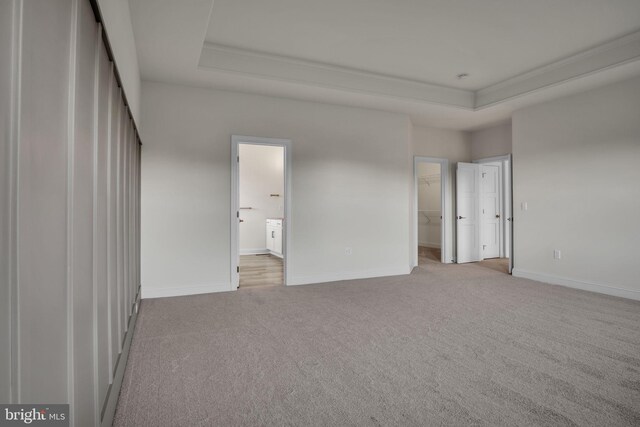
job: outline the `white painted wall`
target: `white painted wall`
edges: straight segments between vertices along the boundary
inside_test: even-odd
[[[376,111],[150,82],[143,82],[143,119],[145,131],[142,165],[142,278],[143,297],[230,290],[230,141],[233,134],[292,139],[292,242],[288,267],[292,269],[292,284],[298,284],[408,273],[410,262],[410,216],[408,200],[412,197],[410,158],[410,122],[406,116]],[[345,255],[345,247],[353,248],[353,255]]]
[[[640,221],[640,95],[640,77],[531,107],[515,112],[513,119],[514,197],[515,275],[627,297],[640,299]],[[562,260],[553,260],[553,249],[562,250]],[[523,202],[528,202],[528,211],[522,211],[520,207]]]
[[[448,223],[445,229],[445,242],[446,250],[445,259],[449,262],[454,259],[455,249],[455,171],[457,162],[471,162],[471,140],[469,132],[412,126],[412,151],[414,156],[444,158],[449,160],[448,189],[445,193],[445,207],[447,211]],[[411,223],[415,225],[415,219],[412,215]],[[412,247],[417,248],[417,242],[413,243]]]
[[[140,105],[141,91],[141,79],[130,11],[129,0],[97,0],[104,21],[105,31],[107,32],[113,53],[132,114],[139,127],[138,131],[142,134]]]
[[[441,172],[440,164],[422,162],[417,164],[418,180],[418,242],[420,246],[440,248],[441,244],[441,206],[442,202],[441,197],[441,180],[440,176]]]
[[[512,125],[510,120],[509,122],[483,129],[471,132],[471,156],[473,160],[477,160],[492,157],[500,156],[512,153]]]
[[[240,254],[266,252],[266,218],[279,218],[284,216],[284,149],[280,147],[244,144],[239,144],[239,207],[252,207],[250,210],[240,209],[240,217],[243,221],[239,228],[239,244]],[[271,194],[279,194],[279,197],[272,197]]]

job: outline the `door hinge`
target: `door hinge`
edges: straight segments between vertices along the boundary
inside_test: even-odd
[[[239,266],[237,266],[237,273],[239,273]]]
[[[239,218],[239,211],[237,211],[237,218]]]
[[[237,156],[237,161],[239,164],[239,156]]]

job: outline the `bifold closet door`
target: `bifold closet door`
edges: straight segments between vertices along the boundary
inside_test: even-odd
[[[98,36],[98,26],[89,2],[83,0],[77,2],[77,9],[75,15],[75,35],[72,31],[72,48],[75,44],[75,56],[73,50],[70,58],[71,66],[75,66],[70,75],[75,81],[70,98],[70,120],[73,124],[69,141],[69,210],[68,226],[70,250],[69,269],[69,284],[72,309],[72,322],[70,328],[72,341],[70,358],[72,362],[72,393],[70,397],[76,425],[91,425],[94,421],[94,414],[98,412],[94,394],[96,385],[94,375],[94,259],[93,255],[94,247],[94,144],[96,129],[95,111],[96,59]]]
[[[0,402],[10,402],[12,377],[11,372],[11,355],[12,347],[11,338],[12,321],[11,300],[13,296],[11,285],[13,248],[11,231],[14,220],[12,211],[13,177],[12,163],[11,159],[13,154],[11,112],[13,93],[12,87],[13,53],[12,47],[14,43],[13,4],[9,1],[0,1],[0,341],[2,345],[0,351]]]
[[[139,139],[103,39],[103,35],[89,0],[5,0],[0,3],[0,275],[2,282],[0,293],[0,401],[15,403],[70,403],[72,426],[93,426],[111,422],[126,358],[122,356],[123,346],[131,336],[132,320],[139,288]]]
[[[115,77],[111,75],[112,83],[110,87],[111,94],[110,117],[110,136],[108,150],[108,211],[107,225],[108,229],[108,272],[107,276],[110,336],[110,379],[114,377],[117,359],[122,349],[123,332],[122,319],[120,312],[119,267],[120,266],[118,246],[119,238],[118,202],[119,190],[118,162],[119,156],[120,112],[124,107],[120,88],[114,83]]]
[[[75,255],[68,249],[72,231],[69,201],[70,190],[69,167],[73,160],[69,144],[69,99],[71,78],[70,55],[72,50],[71,33],[74,13],[72,0],[22,0],[14,4],[20,8],[18,28],[14,35],[20,38],[18,93],[19,103],[17,123],[18,131],[16,143],[17,191],[17,274],[16,290],[19,307],[14,307],[17,317],[16,382],[17,402],[69,403],[74,382],[71,370],[75,363],[68,349],[75,333],[69,328],[72,304],[68,278],[68,263]]]
[[[97,137],[95,142],[96,146],[94,152],[95,175],[94,182],[94,288],[96,293],[95,298],[96,344],[97,351],[96,362],[97,410],[102,410],[112,378],[112,348],[110,316],[109,271],[109,170],[110,160],[109,156],[111,103],[113,94],[112,85],[115,85],[115,78],[112,64],[108,57],[104,44],[99,39],[96,54],[96,92],[97,96],[96,103]]]

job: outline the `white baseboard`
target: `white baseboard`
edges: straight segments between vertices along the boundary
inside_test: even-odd
[[[274,252],[274,251],[269,250],[266,252],[273,256],[283,259],[283,254]]]
[[[604,294],[619,297],[636,300],[640,300],[640,291],[621,288],[609,285],[600,284],[542,273],[538,273],[520,269],[514,268],[512,272],[512,276],[525,278],[541,282],[578,289]]]
[[[254,248],[252,249],[240,249],[239,252],[240,255],[256,255],[267,254],[271,251],[265,248]]]
[[[411,270],[409,267],[398,267],[396,268],[351,272],[332,273],[309,276],[302,276],[294,277],[292,281],[287,285],[302,285],[349,280],[354,280],[381,277],[405,275],[410,274]]]
[[[209,293],[230,291],[231,287],[230,283],[225,283],[223,284],[215,284],[190,286],[151,288],[142,286],[142,299],[156,298],[180,296],[192,295]]]

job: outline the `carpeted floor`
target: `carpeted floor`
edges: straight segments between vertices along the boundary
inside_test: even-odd
[[[230,293],[143,300],[114,422],[115,426],[269,426],[276,425],[317,426],[533,425],[640,426],[640,303],[516,278],[476,265],[445,265],[431,261],[405,276],[292,287],[249,288]]]

